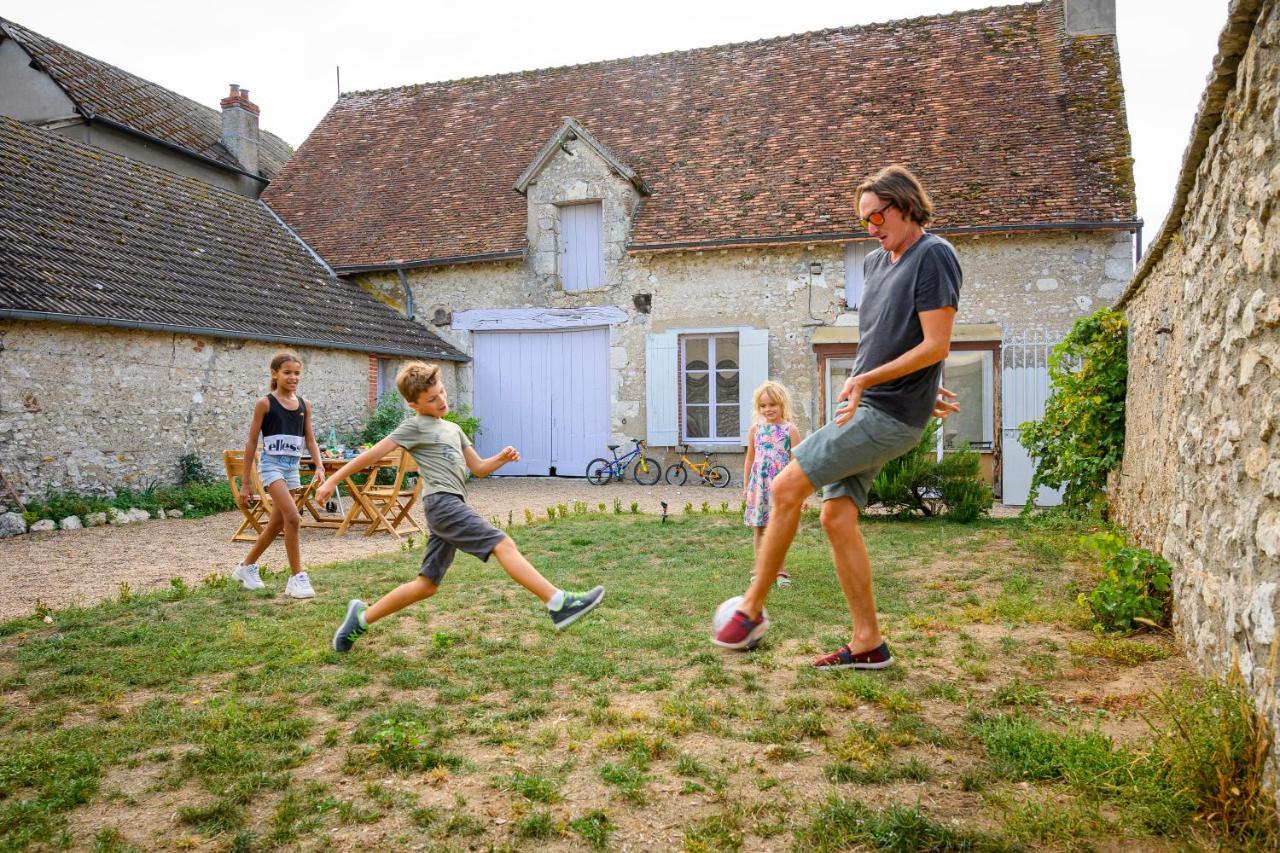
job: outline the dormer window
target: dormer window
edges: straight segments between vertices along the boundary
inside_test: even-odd
[[[603,286],[602,202],[593,202],[560,205],[559,264],[563,289],[567,292],[583,290]]]

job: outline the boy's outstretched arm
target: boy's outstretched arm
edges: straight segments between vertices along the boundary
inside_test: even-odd
[[[464,458],[468,468],[473,476],[480,478],[486,477],[509,462],[519,461],[520,455],[514,447],[508,446],[498,453],[488,458],[481,458],[472,446],[464,447]]]
[[[399,446],[392,438],[387,437],[349,461],[336,471],[329,475],[316,491],[315,496],[318,503],[323,504],[327,502],[340,482],[353,473],[366,467],[389,454]]]

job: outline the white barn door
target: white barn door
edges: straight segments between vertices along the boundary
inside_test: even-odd
[[[583,476],[588,460],[604,454],[609,438],[609,360],[607,327],[553,331],[525,331],[475,332],[473,358],[475,414],[481,421],[482,430],[475,447],[481,456],[490,456],[508,444],[521,451],[522,461],[502,467],[499,475],[540,475]]]
[[[1034,465],[1027,451],[1019,441],[1022,423],[1042,418],[1051,387],[1048,366],[1048,356],[1056,342],[1036,334],[1007,339],[1002,345],[1002,503],[1011,506],[1024,506],[1029,498]],[[1062,502],[1061,491],[1041,487],[1033,502],[1038,506],[1056,506]]]

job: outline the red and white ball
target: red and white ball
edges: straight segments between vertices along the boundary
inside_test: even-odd
[[[741,609],[745,596],[738,595],[724,601],[717,608],[713,617],[713,627],[712,636],[716,637],[732,618],[735,611]],[[763,620],[761,625],[753,632],[756,636],[747,648],[753,648],[758,645],[769,625],[769,618],[767,609],[763,609],[761,615]]]

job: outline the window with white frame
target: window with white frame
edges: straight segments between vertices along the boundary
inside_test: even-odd
[[[940,433],[941,450],[955,450],[969,448],[991,449],[994,439],[993,351],[989,350],[957,350],[953,349],[943,364],[943,385],[957,395],[962,410],[945,419]]]
[[[653,333],[646,337],[645,375],[646,395],[646,440],[653,447],[670,447],[677,444],[743,446],[753,417],[751,397],[755,389],[768,378],[768,330],[743,327],[680,329]]]
[[[575,291],[598,287],[604,285],[602,238],[602,202],[597,201],[564,205],[560,207],[559,257],[562,286],[565,291]]]
[[[876,245],[875,241],[861,240],[845,244],[845,281],[844,286],[845,294],[844,298],[849,310],[854,311],[858,310],[861,303],[864,280],[864,262],[868,251]]]
[[[681,438],[686,443],[721,442],[738,442],[741,430],[740,370],[738,334],[724,335],[689,335],[681,338],[682,390],[682,409]]]
[[[846,382],[853,373],[855,361],[854,357],[836,357],[825,359],[825,389],[826,417],[824,423],[834,420],[838,396],[842,391]]]

